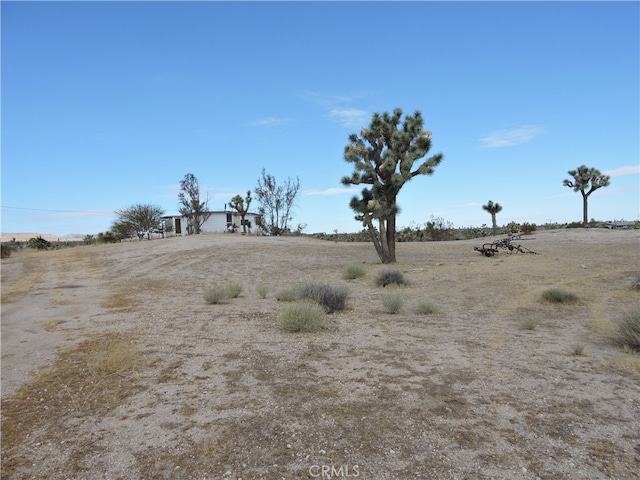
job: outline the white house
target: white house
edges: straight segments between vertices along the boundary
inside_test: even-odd
[[[206,213],[210,214],[209,218],[204,222],[201,228],[201,233],[226,232],[243,232],[242,220],[240,214],[236,211],[211,211]],[[172,231],[166,232],[166,236],[183,235],[187,235],[191,233],[188,217],[179,215],[177,216],[165,216],[161,218],[165,223],[166,227],[170,226]],[[245,220],[248,233],[258,233],[257,221],[262,216],[257,213],[248,212],[245,216]]]

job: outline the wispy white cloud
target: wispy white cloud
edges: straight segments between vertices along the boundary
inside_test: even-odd
[[[338,195],[346,193],[353,193],[353,190],[347,188],[343,188],[333,187],[335,188],[330,188],[323,190],[313,190],[305,191],[303,195],[310,196],[329,196]]]
[[[366,111],[355,108],[332,108],[329,113],[329,117],[345,126],[354,127],[363,126],[367,120],[368,114]]]
[[[368,121],[369,113],[365,110],[358,108],[352,106],[355,101],[370,94],[365,91],[339,94],[305,91],[300,94],[302,98],[315,104],[323,109],[327,112],[327,117],[334,121],[347,127],[361,127]]]
[[[621,167],[603,172],[606,175],[613,177],[632,175],[640,174],[640,164],[638,165],[634,165]]]
[[[482,147],[488,148],[492,148],[513,146],[529,142],[545,133],[546,129],[543,125],[533,125],[531,126],[524,126],[508,129],[497,130],[479,139]]]
[[[250,124],[253,126],[263,126],[267,127],[278,126],[284,125],[292,122],[292,119],[283,117],[265,117],[265,118],[255,121]]]

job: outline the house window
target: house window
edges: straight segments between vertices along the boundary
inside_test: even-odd
[[[232,214],[227,212],[226,217],[227,226],[231,226],[232,222]]]

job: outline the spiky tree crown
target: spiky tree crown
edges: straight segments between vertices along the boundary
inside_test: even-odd
[[[610,183],[610,176],[605,175],[595,168],[589,168],[583,165],[576,170],[571,170],[567,173],[573,177],[573,181],[565,179],[562,185],[573,188],[574,193],[580,191],[583,196],[589,196],[594,191],[599,188],[608,186]]]
[[[432,174],[435,168],[443,158],[443,154],[436,154],[427,159],[416,169],[412,170],[415,161],[426,156],[431,147],[431,131],[423,131],[423,121],[421,113],[417,111],[412,115],[407,115],[401,126],[402,110],[397,107],[392,113],[374,114],[369,127],[361,130],[360,135],[354,134],[349,135],[349,144],[345,147],[344,156],[345,160],[354,164],[354,170],[351,176],[342,177],[342,184],[347,185],[369,184],[372,188],[364,190],[368,192],[358,203],[360,208],[367,208],[376,218],[385,218],[397,213],[396,196],[404,184],[415,176]],[[370,194],[371,198],[368,202],[364,199]]]
[[[486,204],[488,205],[483,205],[482,208],[491,214],[495,214],[501,211],[502,210],[502,206],[500,204],[496,203],[494,204],[491,200]]]

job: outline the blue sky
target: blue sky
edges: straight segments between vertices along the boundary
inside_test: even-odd
[[[186,173],[194,173],[210,197],[209,209],[221,210],[233,195],[254,189],[263,167],[280,182],[298,176],[302,185],[291,225],[306,224],[306,233],[360,230],[347,203],[359,187],[343,188],[339,179],[352,171],[342,155],[349,135],[368,125],[372,114],[400,107],[406,114],[420,109],[434,141],[431,153],[442,152],[445,157],[433,176],[418,176],[400,191],[398,226],[422,225],[434,215],[459,226],[490,224],[490,216],[480,207],[489,200],[500,203],[499,225],[512,221],[541,223],[581,220],[581,195],[562,185],[568,171],[584,164],[611,175],[611,186],[598,190],[590,198],[589,218],[638,220],[640,216],[639,2],[256,2],[2,2],[2,231],[64,234],[105,232],[115,218],[113,211],[139,202],[160,205],[169,215],[177,212],[179,183]]]

